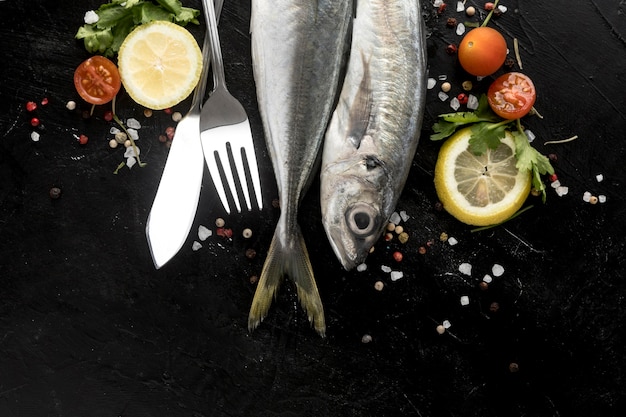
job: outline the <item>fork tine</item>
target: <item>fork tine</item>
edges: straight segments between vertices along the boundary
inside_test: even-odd
[[[217,151],[215,151],[211,157],[215,163],[208,163],[206,164],[208,168],[215,187],[218,195],[223,206],[228,215],[232,212],[226,195],[225,190],[220,173],[219,168],[219,162],[216,158]],[[205,159],[207,156],[205,152],[205,154]]]
[[[249,211],[252,209],[250,196],[247,181],[242,155],[242,151],[243,147],[236,146],[231,149],[233,157],[234,164],[236,168],[237,173],[247,207]]]
[[[225,143],[223,147],[217,147],[214,152],[219,158],[217,164],[221,165],[224,175],[228,184],[229,189],[232,196],[238,213],[242,212],[240,204],[233,174],[231,167],[229,156],[228,147]],[[222,201],[225,207],[228,203],[225,197]],[[222,194],[224,194],[224,187],[222,187]]]
[[[261,192],[260,177],[257,163],[256,154],[254,150],[254,144],[251,142],[242,147],[247,161],[250,173],[252,183],[257,202],[258,209],[263,209],[263,205]]]

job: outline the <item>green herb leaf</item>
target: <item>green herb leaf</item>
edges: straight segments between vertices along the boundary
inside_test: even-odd
[[[496,124],[488,122],[475,123],[470,129],[471,129],[472,134],[469,141],[469,150],[476,155],[480,155],[484,153],[489,149],[496,149],[501,144],[501,140],[505,137],[505,131],[509,121],[506,123],[498,123]]]
[[[429,137],[432,141],[445,139],[452,135],[458,128],[467,125],[482,122],[488,122],[495,123],[501,120],[490,108],[487,97],[484,94],[480,96],[478,106],[475,111],[469,111],[443,114],[439,116],[439,120],[434,124],[432,128],[435,133]]]
[[[512,133],[515,140],[517,161],[516,166],[519,170],[527,170],[532,172],[532,187],[536,190],[542,193],[542,200],[545,204],[546,198],[546,188],[541,175],[553,174],[554,170],[548,158],[544,155],[540,153],[529,143],[528,138],[521,127],[521,123],[517,120],[518,129]]]
[[[181,12],[182,8],[182,5],[180,1],[176,0],[157,0],[158,3],[161,7],[175,15],[177,15]]]
[[[86,24],[80,27],[75,35],[76,39],[84,39],[85,48],[92,53],[97,53],[112,57],[118,52],[119,48],[126,37],[136,26],[158,20],[164,20],[173,22],[183,26],[189,23],[199,24],[197,17],[201,14],[197,9],[183,7],[179,0],[112,0],[109,2],[101,5],[97,11],[99,19],[95,24]]]

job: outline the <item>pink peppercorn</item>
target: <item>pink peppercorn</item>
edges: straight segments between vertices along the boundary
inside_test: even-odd
[[[40,125],[40,120],[38,118],[34,117],[30,120],[30,124],[34,127],[36,127]]]
[[[26,104],[26,110],[30,112],[34,111],[37,109],[37,105],[36,103],[32,101],[28,101]]]
[[[396,262],[401,262],[403,258],[403,254],[401,252],[397,251],[393,253],[393,257]]]

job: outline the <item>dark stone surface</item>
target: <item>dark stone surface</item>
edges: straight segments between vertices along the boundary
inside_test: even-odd
[[[429,91],[422,139],[399,208],[411,216],[403,225],[411,237],[406,245],[379,243],[364,272],[345,272],[334,258],[319,220],[319,199],[315,184],[302,207],[302,223],[326,311],[329,337],[321,339],[310,328],[289,283],[284,286],[265,323],[250,335],[245,326],[254,288],[248,278],[260,272],[279,211],[270,205],[277,193],[255,102],[249,45],[249,1],[226,1],[221,28],[228,86],[248,110],[261,162],[266,209],[227,217],[215,199],[213,186],[207,176],[192,234],[180,253],[160,271],[154,268],[143,231],[168,151],[156,138],[173,122],[162,111],[149,118],[122,92],[116,109],[122,118],[135,117],[142,122],[140,146],[148,166],[114,173],[124,151],[108,149],[110,123],[103,120],[104,105],[87,120],[72,83],[73,69],[89,55],[73,36],[86,10],[98,8],[99,1],[0,1],[0,229],[0,416],[131,416],[596,416],[624,415],[625,298],[624,189],[626,106],[626,25],[624,4],[614,0],[532,2],[509,0],[507,13],[491,23],[503,32],[510,47],[519,39],[524,72],[532,77],[540,94],[536,106],[544,117],[529,119],[526,124],[538,136],[534,144],[543,153],[557,153],[556,172],[570,194],[560,198],[550,188],[546,205],[533,201],[533,208],[509,224],[477,233],[437,209],[432,177],[439,144],[427,140],[436,115],[451,110],[437,98],[438,87]],[[460,39],[444,23],[450,15],[466,21],[451,3],[440,18],[429,4],[423,5],[430,33],[428,48],[431,77],[447,74],[457,94],[465,75],[444,47]],[[232,241],[212,235],[197,252],[190,248],[198,225],[212,226],[219,216],[234,230]],[[24,103],[49,98],[36,112],[45,127],[33,129]],[[506,269],[484,292],[477,286],[496,262]],[[582,201],[583,192],[607,195],[607,203],[591,205]],[[392,283],[380,265],[404,271],[404,278]],[[443,231],[460,241],[453,247],[438,240]],[[546,140],[580,137],[568,144],[542,145]],[[457,271],[463,261],[473,265],[469,278]],[[62,189],[62,198],[51,200],[48,192],[53,185]],[[442,336],[435,329],[445,319],[453,324]],[[85,133],[91,140],[81,147],[72,135]],[[402,249],[405,260],[397,266],[390,254]],[[66,101],[77,100],[80,110],[67,112]],[[255,233],[249,241],[240,236],[247,226]],[[199,40],[205,26],[189,27]],[[381,293],[373,288],[379,279],[388,284]],[[475,92],[485,91],[489,78],[475,86]],[[254,260],[244,256],[248,247],[257,250]],[[471,297],[468,307],[458,303],[462,294]],[[29,138],[34,129],[42,136],[38,143]],[[372,343],[361,343],[364,334],[372,335]],[[186,111],[188,100],[174,110]],[[198,0],[184,3],[199,8]]]

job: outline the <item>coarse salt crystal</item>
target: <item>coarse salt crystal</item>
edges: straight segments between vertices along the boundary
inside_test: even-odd
[[[475,95],[471,94],[468,97],[467,108],[470,110],[475,110],[477,109],[479,105],[479,101],[477,97]]]
[[[504,271],[504,267],[502,265],[498,264],[494,264],[492,267],[492,272],[495,277],[499,277],[499,276],[503,275]]]
[[[403,272],[401,271],[392,271],[390,275],[390,277],[392,281],[396,281],[402,278],[403,278]]]
[[[431,89],[435,87],[436,83],[436,80],[433,78],[428,78],[427,83],[427,89]]]
[[[469,263],[461,263],[458,268],[459,272],[460,272],[465,275],[471,275],[472,267],[473,266]]]
[[[445,92],[441,91],[438,92],[438,97],[441,101],[445,101],[447,100],[449,96]]]
[[[531,143],[535,140],[536,136],[531,130],[527,129],[524,132],[526,135],[528,139],[528,142]]]
[[[493,280],[493,279],[490,275],[486,274],[483,278],[483,281],[488,284],[492,282]]]
[[[447,80],[447,76],[446,74],[442,74],[438,76],[438,78],[440,81],[444,81]]]
[[[453,97],[450,101],[450,107],[455,111],[459,109],[460,107],[460,103],[457,97]]]
[[[442,323],[443,327],[446,329],[450,328],[452,325],[450,321],[448,320],[444,320]]]
[[[598,202],[601,203],[605,203],[607,199],[606,195],[599,195],[598,198]]]
[[[558,179],[552,182],[551,183],[551,187],[555,189],[559,187],[560,185],[561,187],[561,184],[559,180]]]
[[[591,193],[587,191],[585,193],[584,191],[583,197],[584,198],[582,198],[584,202],[589,202],[591,198]]]
[[[127,131],[130,137],[134,140],[138,140],[139,138],[139,136],[137,130],[132,128],[128,128]]]
[[[456,10],[458,12],[462,12],[466,9],[465,8],[464,2],[460,1],[457,1]]]
[[[596,178],[597,182],[602,182],[604,178],[602,174],[598,174],[597,176],[596,174]]]
[[[110,133],[110,134],[114,135],[121,132],[121,130],[115,127],[111,127],[109,131]]]
[[[400,215],[396,212],[393,212],[391,216],[390,217],[389,222],[390,222],[397,225],[398,224],[400,223],[401,219]]]
[[[192,250],[195,251],[200,250],[198,249],[202,248],[202,244],[196,241],[195,240],[192,244]]]
[[[556,188],[556,194],[560,197],[561,197],[568,194],[569,189],[565,186],[560,186]]]
[[[130,158],[141,155],[140,154],[140,150],[138,147],[128,146],[130,147],[126,148],[124,155],[125,158]],[[136,148],[136,153],[135,151]]]
[[[444,0],[434,0],[433,5],[433,7],[437,8],[443,4],[444,4]]]
[[[133,118],[129,118],[126,122],[128,128],[136,129],[140,129],[141,128],[141,124],[140,123],[137,119]]]
[[[498,5],[498,9],[499,9],[501,13],[506,13],[508,9],[506,6],[502,5]]]
[[[392,271],[393,270],[389,267],[385,265],[383,265],[382,264],[381,269],[383,272],[388,273]]]
[[[136,163],[136,159],[133,157],[128,157],[126,160],[126,165],[130,170]]]
[[[205,241],[208,237],[212,236],[212,231],[206,227],[202,225],[201,224],[198,228],[198,236],[201,241]]]
[[[462,296],[461,295],[460,300],[461,305],[465,306],[469,305],[470,300],[468,296]]]
[[[456,34],[459,35],[459,36],[464,34],[466,29],[465,25],[463,23],[459,23],[456,28]]]
[[[40,134],[37,132],[33,131],[30,136],[32,141],[34,142],[38,142],[40,139]]]
[[[458,240],[457,239],[453,237],[449,237],[447,240],[450,246],[453,246],[457,244],[458,242]]]
[[[91,10],[86,12],[84,16],[84,20],[85,24],[94,24],[98,22],[99,20],[99,16],[95,11]]]
[[[407,211],[400,211],[400,216],[402,220],[402,221],[407,222],[410,218],[410,216],[405,212]]]
[[[358,272],[362,272],[366,270],[367,270],[367,264],[363,263],[360,263],[356,268],[356,269]]]

